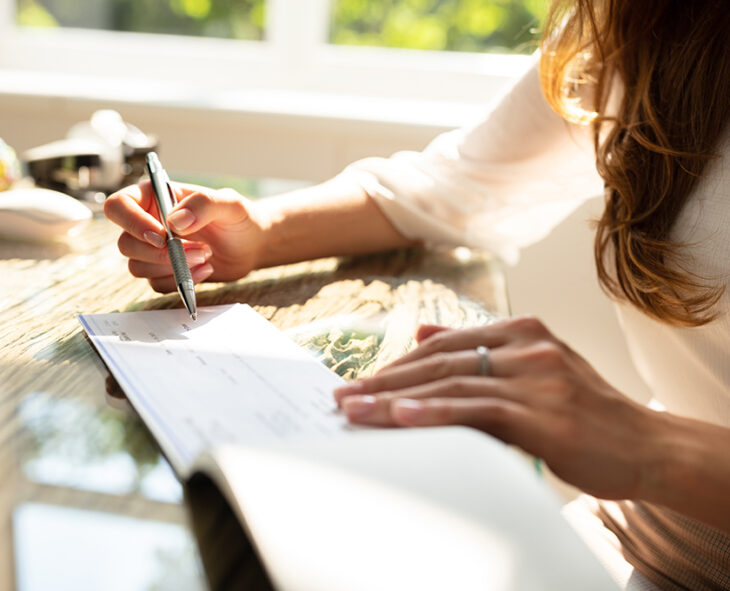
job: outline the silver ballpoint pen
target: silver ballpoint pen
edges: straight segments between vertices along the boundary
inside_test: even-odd
[[[181,240],[170,230],[167,221],[167,217],[176,203],[176,199],[169,182],[169,178],[162,166],[156,153],[150,151],[146,157],[146,163],[159,212],[159,216],[167,235],[166,244],[177,288],[186,309],[193,320],[197,320],[197,311],[194,284]]]

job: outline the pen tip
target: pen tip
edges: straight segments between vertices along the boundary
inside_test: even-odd
[[[197,313],[195,312],[191,314],[191,317],[193,321],[196,321],[197,319]]]

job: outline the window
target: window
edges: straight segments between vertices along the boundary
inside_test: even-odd
[[[42,27],[69,27],[115,31],[187,35],[233,39],[261,40],[264,34],[265,0],[99,0],[79,2],[75,0],[16,0],[16,22],[20,25]]]
[[[331,44],[447,51],[507,53],[532,53],[536,44],[535,31],[547,8],[544,0],[332,0],[269,0],[269,4],[291,7],[296,1],[309,12],[327,29],[327,39]],[[13,0],[15,4],[15,21],[17,25],[32,27],[67,27],[127,32],[186,35],[241,40],[263,40],[266,36],[267,0],[94,0],[86,3],[73,0]],[[296,19],[297,11],[287,10],[279,14]]]
[[[505,85],[527,67],[546,0],[0,0],[0,121],[3,137],[18,148],[42,144],[102,107],[118,109],[127,120],[163,138],[166,165],[172,169],[295,179],[320,180],[337,172],[354,159],[368,155],[387,155],[399,149],[419,149],[437,133],[472,121]]]
[[[183,95],[213,89],[217,91],[267,89],[424,100],[484,103],[527,63],[521,55],[532,52],[536,46],[536,31],[545,9],[545,0],[86,0],[0,0],[0,68],[139,81],[153,80],[156,85],[173,84]]]
[[[531,53],[536,48],[535,32],[548,4],[543,0],[334,0],[329,41],[336,44],[378,46],[417,49],[477,52],[486,51],[501,53]]]

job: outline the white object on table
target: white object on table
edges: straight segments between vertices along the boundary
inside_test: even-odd
[[[92,217],[92,211],[77,200],[63,193],[43,188],[21,188],[0,192],[0,236],[36,241],[51,241],[71,235],[82,228]]]

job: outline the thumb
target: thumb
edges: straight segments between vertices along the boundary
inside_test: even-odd
[[[245,198],[232,189],[223,189],[219,190],[200,188],[200,190],[181,200],[167,218],[168,223],[174,232],[182,236],[191,234],[203,228],[212,222],[219,221],[232,225],[246,221],[249,217]]]

